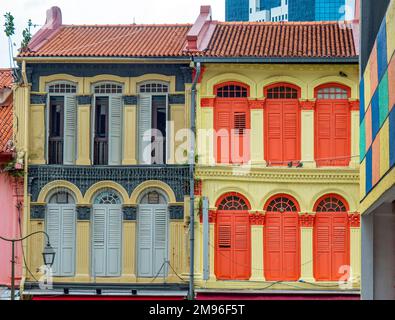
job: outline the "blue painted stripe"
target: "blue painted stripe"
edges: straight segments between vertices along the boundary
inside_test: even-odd
[[[368,194],[372,189],[372,148],[370,148],[367,153],[366,156],[366,194]]]

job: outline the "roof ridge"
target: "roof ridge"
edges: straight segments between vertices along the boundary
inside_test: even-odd
[[[176,23],[174,24],[67,24],[60,26],[63,28],[75,28],[96,27],[101,28],[108,27],[118,28],[127,27],[188,27],[194,25],[190,23]]]

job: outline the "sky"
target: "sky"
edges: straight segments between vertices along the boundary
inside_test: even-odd
[[[199,13],[200,5],[211,5],[213,15],[213,19],[223,21],[225,16],[225,0],[0,0],[0,68],[10,67],[8,51],[8,40],[4,32],[4,13],[11,12],[15,19],[15,35],[12,39],[15,44],[14,49],[14,55],[16,55],[22,39],[22,30],[27,27],[28,20],[31,19],[33,23],[40,26],[32,29],[33,35],[45,22],[46,14],[46,10],[53,6],[61,7],[63,24],[115,24],[142,23],[193,23],[196,19]]]

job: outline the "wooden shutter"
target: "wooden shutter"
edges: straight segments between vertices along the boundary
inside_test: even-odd
[[[292,161],[299,160],[298,147],[298,141],[299,143],[298,134],[299,136],[298,127],[298,107],[296,101],[290,100],[292,101],[283,101],[283,130],[282,134],[283,138],[282,144],[283,150],[283,162],[287,162]]]
[[[153,275],[156,276],[165,260],[167,260],[167,230],[168,226],[167,221],[167,206],[155,206],[153,210],[154,210],[154,228],[153,259]],[[165,265],[159,274],[160,276],[167,275],[167,265]]]
[[[106,276],[106,250],[107,252],[106,243],[107,241],[106,236],[107,232],[106,223],[107,225],[106,209],[98,205],[93,207],[93,260],[93,268],[95,276]]]
[[[338,280],[344,275],[339,273],[340,266],[347,266],[350,264],[349,251],[349,241],[348,222],[348,218],[347,213],[335,213],[332,219],[332,281]]]
[[[215,268],[217,279],[223,280],[227,280],[232,279],[232,262],[233,264],[232,255],[233,242],[232,239],[232,218],[230,213],[224,212],[219,212],[217,218],[216,250],[216,259]]]
[[[334,129],[333,136],[333,157],[338,158],[333,165],[341,166],[341,165],[345,166],[349,164],[351,159],[349,158],[351,154],[350,129],[351,124],[350,123],[349,111],[348,102],[333,102],[333,125]]]
[[[298,213],[283,213],[282,216],[283,223],[282,232],[282,264],[282,276],[283,280],[290,281],[298,281],[300,274],[299,245],[299,238]]]
[[[235,214],[233,218],[234,218],[234,235],[233,270],[233,274],[232,278],[238,280],[248,280],[251,275],[251,269],[250,236],[250,230],[249,217],[247,213],[241,214]]]
[[[152,160],[151,155],[151,131],[152,127],[151,123],[152,113],[152,97],[149,95],[139,95],[139,114],[138,118],[139,142],[139,160],[140,164],[151,164]]]
[[[55,255],[54,263],[52,266],[52,271],[54,275],[59,275],[61,270],[61,254],[58,254],[61,252],[60,229],[61,214],[61,210],[59,206],[55,205],[48,204],[47,206],[46,229],[46,233],[47,231],[50,241],[50,243],[54,250],[56,254]]]
[[[60,226],[61,234],[61,249],[60,253],[61,259],[61,270],[60,272],[62,276],[73,276],[75,273],[75,242],[76,236],[75,232],[76,224],[76,210],[74,205],[62,205],[61,208],[62,213],[61,218],[61,228]]]
[[[153,240],[153,228],[152,224],[153,214],[153,210],[152,206],[146,205],[139,205],[138,222],[138,277],[153,277],[153,263],[152,259],[153,255],[153,250],[152,246]]]
[[[325,166],[330,165],[331,162],[329,160],[332,154],[332,140],[331,138],[332,134],[331,130],[332,124],[332,107],[331,103],[326,102],[322,101],[322,102],[317,103],[316,114],[316,154],[317,164],[320,166]]]
[[[66,165],[71,165],[75,164],[76,154],[76,139],[77,117],[77,107],[76,98],[73,96],[65,96],[64,122],[64,131],[63,162]]]
[[[122,232],[122,215],[121,208],[118,206],[109,205],[107,209],[108,211],[107,232],[107,243],[106,262],[107,276],[121,276],[121,262]]]
[[[282,135],[283,128],[282,127],[282,106],[281,102],[275,101],[268,101],[266,111],[266,120],[265,125],[267,134],[266,135],[266,139],[267,161],[270,161],[276,164],[281,164],[283,160],[283,156]]]
[[[109,155],[108,157],[109,161],[109,165],[120,165],[122,156],[122,97],[118,96],[110,96],[109,117]]]
[[[265,235],[264,242],[265,253],[264,262],[265,276],[266,280],[271,281],[276,281],[281,280],[282,276],[282,243],[281,239],[282,235],[282,228],[281,213],[271,213],[267,212],[266,215],[266,224],[264,230]]]
[[[228,110],[224,110],[222,109],[216,113],[216,131],[217,137],[216,141],[217,161],[219,163],[230,163],[231,160],[230,147],[231,134],[232,124],[231,112]]]
[[[248,129],[250,128],[248,108],[249,107],[245,108],[240,105],[238,109],[237,106],[234,108],[235,112],[233,114],[233,127],[231,145],[232,143],[231,149],[232,163],[247,163],[250,158],[250,139]]]
[[[318,281],[331,281],[331,228],[332,230],[331,221],[331,217],[324,213],[317,213],[314,231],[314,263],[315,279]]]

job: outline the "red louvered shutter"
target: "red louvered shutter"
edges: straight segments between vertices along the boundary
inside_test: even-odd
[[[241,214],[235,214],[233,218],[234,218],[234,252],[233,257],[234,261],[233,266],[233,275],[232,279],[239,280],[247,280],[251,277],[250,252],[250,230],[249,217],[247,213]]]
[[[349,243],[348,218],[347,213],[335,213],[332,218],[332,280],[335,281],[340,279],[343,274],[339,273],[341,266],[350,266]],[[344,269],[340,271],[345,271]]]
[[[266,225],[264,229],[264,246],[265,250],[264,261],[265,266],[264,267],[265,279],[268,281],[276,281],[282,278],[282,240],[281,242],[282,235],[282,221],[280,213],[271,213],[267,212],[266,215]]]
[[[316,113],[316,158],[318,166],[327,166],[331,163],[330,159],[332,152],[332,134],[331,130],[332,114],[332,104],[324,101],[317,104]]]
[[[222,280],[231,279],[232,275],[232,216],[229,214],[218,214],[217,221],[217,230],[216,261],[215,265],[216,273],[217,278]]]
[[[346,102],[333,102],[333,115],[334,119],[333,146],[334,154],[332,155],[336,158],[335,165],[338,166],[348,166],[350,162],[351,145],[350,138],[350,125],[349,108]]]
[[[294,212],[290,213],[282,213],[283,226],[282,245],[282,250],[283,260],[282,264],[283,274],[282,279],[288,281],[297,281],[300,276],[299,240],[299,235],[298,214]]]
[[[299,160],[300,158],[298,150],[298,145],[299,141],[298,136],[298,102],[293,100],[285,100],[283,103],[283,139],[282,143],[283,149],[283,161],[286,162]]]
[[[283,132],[282,123],[282,103],[279,101],[273,100],[275,101],[268,101],[266,109],[266,119],[265,123],[266,131],[266,149],[267,151],[266,160],[271,162],[275,164],[282,164],[283,155],[282,148],[282,130]]]
[[[231,106],[231,102],[221,101],[216,104],[215,121],[214,127],[216,131],[216,159],[218,163],[230,163],[230,149],[231,131],[233,119],[232,120]]]
[[[316,218],[314,232],[314,269],[315,279],[318,281],[327,281],[331,280],[332,273],[331,270],[331,238],[332,234],[331,217],[332,213],[317,213]]]

